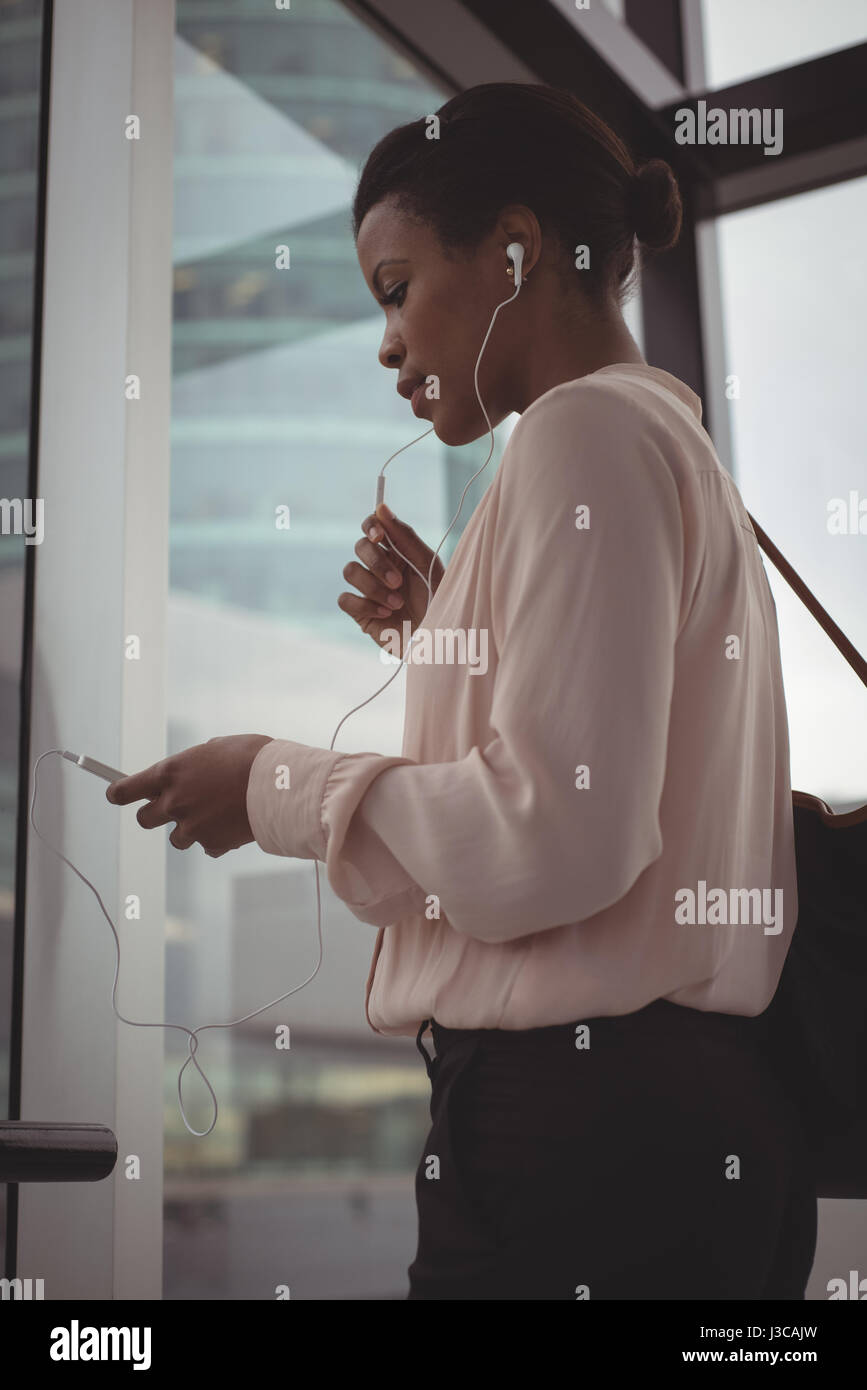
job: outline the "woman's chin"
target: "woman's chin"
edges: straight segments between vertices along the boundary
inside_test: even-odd
[[[443,419],[441,415],[438,420],[433,417],[431,421],[438,439],[448,447],[459,447],[472,442],[480,436],[474,432],[472,425],[466,422],[462,423]]]

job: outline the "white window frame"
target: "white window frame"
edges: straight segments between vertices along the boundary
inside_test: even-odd
[[[70,748],[132,773],[165,756],[165,690],[170,458],[174,0],[66,0],[53,6],[37,495],[44,499],[44,538],[36,553],[30,765],[45,748]],[[19,1190],[17,1274],[44,1280],[45,1299],[145,1300],[162,1298],[164,1031],[132,1028],[116,1019],[110,1004],[116,956],[113,937],[93,895],[28,827],[21,1117],[32,1120],[110,1125],[119,1139],[116,1171],[101,1183],[24,1183]],[[106,784],[53,757],[40,763],[36,817],[41,833],[95,883],[122,938],[117,1007],[129,1017],[150,1021],[164,1018],[165,833],[143,833],[133,807],[116,810],[103,801]],[[132,892],[141,898],[141,920],[126,921],[123,904]],[[141,399],[126,400],[124,380],[133,372],[141,381]],[[140,660],[126,660],[124,638],[133,633],[141,642]],[[130,114],[140,117],[141,139],[125,137]],[[139,1159],[140,1177],[127,1177],[129,1155]]]

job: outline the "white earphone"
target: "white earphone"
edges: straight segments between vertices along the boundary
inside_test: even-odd
[[[189,1055],[178,1074],[178,1095],[180,1112],[187,1130],[196,1137],[206,1137],[215,1127],[218,1116],[218,1103],[215,1093],[196,1056],[199,1033],[208,1029],[235,1027],[281,1002],[311,982],[318,972],[323,958],[319,862],[314,860],[316,889],[319,954],[316,966],[307,979],[283,995],[243,1017],[224,1024],[205,1024],[194,1030],[178,1024],[134,1021],[124,1017],[116,1008],[116,996],[120,965],[120,944],[116,929],[97,890],[83,874],[40,833],[34,817],[38,765],[45,756],[56,753],[101,776],[111,775],[116,771],[86,757],[80,758],[61,749],[50,749],[39,755],[34,766],[33,789],[29,819],[35,833],[94,893],[113,934],[116,948],[116,964],[111,1001],[113,1010],[118,1019],[132,1026],[181,1030],[189,1037]],[[401,553],[389,538],[383,537],[388,545],[425,583],[428,593],[425,617],[433,599],[431,577],[437,555],[459,517],[467,490],[488,464],[494,449],[493,428],[478,389],[478,367],[496,318],[501,308],[515,299],[523,283],[522,268],[524,249],[521,243],[511,241],[505,251],[512,265],[506,273],[514,276],[515,292],[496,307],[477,359],[474,374],[474,383],[478,401],[487,422],[491,438],[489,452],[485,461],[464,487],[457,511],[432,557],[427,578]],[[210,1126],[204,1131],[196,1131],[190,1126],[184,1109],[182,1093],[182,1075],[191,1061],[200,1074],[213,1100],[214,1114]],[[329,747],[332,751],[337,734],[347,718],[379,695],[403,668],[415,637],[414,633],[396,670],[374,694],[344,715],[334,732]],[[432,427],[397,451],[386,461],[377,479],[377,506],[384,497],[384,470],[395,456],[433,431]],[[124,774],[117,773],[115,780]]]
[[[517,242],[512,242],[507,247],[507,255],[514,265],[514,276],[516,289],[520,287],[522,283],[522,265],[524,253],[524,249],[522,244]],[[512,273],[507,270],[507,274]]]

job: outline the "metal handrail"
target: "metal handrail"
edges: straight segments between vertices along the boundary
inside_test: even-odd
[[[102,1180],[113,1172],[117,1158],[117,1139],[111,1128],[96,1124],[77,1124],[0,1120],[0,1183],[63,1182],[89,1182]]]

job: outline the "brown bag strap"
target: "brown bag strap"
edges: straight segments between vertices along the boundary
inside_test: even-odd
[[[790,564],[784,558],[752,516],[747,513],[759,543],[777,569],[802,601],[862,681],[867,687],[867,662],[831,618]]]

